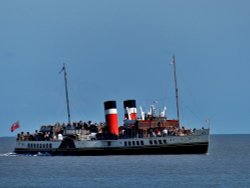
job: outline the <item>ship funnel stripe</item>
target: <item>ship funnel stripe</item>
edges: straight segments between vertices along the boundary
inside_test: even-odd
[[[116,101],[106,101],[105,103],[104,101],[104,106],[105,110],[110,109],[117,108],[116,103]]]
[[[109,109],[105,110],[105,115],[113,114],[117,114],[118,113],[117,109],[112,108],[114,109]]]
[[[135,108],[128,108],[129,112],[132,113],[137,113],[137,109]],[[125,110],[125,114],[127,114],[127,108],[123,109]]]
[[[124,106],[124,108],[129,107],[129,108],[133,108],[134,107],[135,109],[136,105],[136,101],[134,100],[127,100],[123,102]]]

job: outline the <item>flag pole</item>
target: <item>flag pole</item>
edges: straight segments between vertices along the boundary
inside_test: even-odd
[[[69,125],[71,123],[70,116],[70,112],[69,99],[68,90],[67,83],[67,79],[66,66],[64,62],[62,70],[64,71],[64,75],[65,87],[65,91],[66,97],[67,109],[68,121]]]
[[[176,102],[176,107],[177,119],[179,122],[180,125],[180,121],[179,108],[179,95],[177,81],[176,66],[175,57],[173,54],[172,65],[173,63],[174,75],[175,88]]]

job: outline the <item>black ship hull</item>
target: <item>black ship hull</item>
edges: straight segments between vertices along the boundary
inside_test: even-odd
[[[125,147],[101,148],[66,148],[50,149],[46,150],[26,149],[17,148],[15,149],[15,153],[20,154],[35,154],[42,153],[51,155],[68,156],[94,156],[115,155],[154,155],[175,154],[206,154],[208,151],[208,142],[203,143],[182,144],[174,145],[169,145],[151,146],[129,147],[123,148]]]

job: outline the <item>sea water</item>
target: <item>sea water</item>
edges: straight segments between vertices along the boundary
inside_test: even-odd
[[[15,138],[0,138],[0,187],[8,188],[9,187],[47,187],[51,188],[56,187],[117,187],[121,188],[144,187],[250,187],[250,135],[212,135],[210,139],[209,153],[201,155],[153,155],[131,156],[127,155],[123,156],[57,156],[17,155],[13,154]]]

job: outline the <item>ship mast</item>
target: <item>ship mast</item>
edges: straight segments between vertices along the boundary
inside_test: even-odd
[[[175,57],[173,54],[172,65],[173,63],[174,76],[175,88],[176,102],[176,109],[177,115],[177,119],[180,123],[179,108],[179,97],[178,88],[177,81],[176,66]]]
[[[66,97],[67,109],[68,121],[69,125],[71,123],[70,118],[70,113],[69,98],[68,92],[67,81],[67,76],[65,63],[64,62],[63,67],[60,73],[63,71],[64,71],[64,75],[65,87],[65,91]]]

